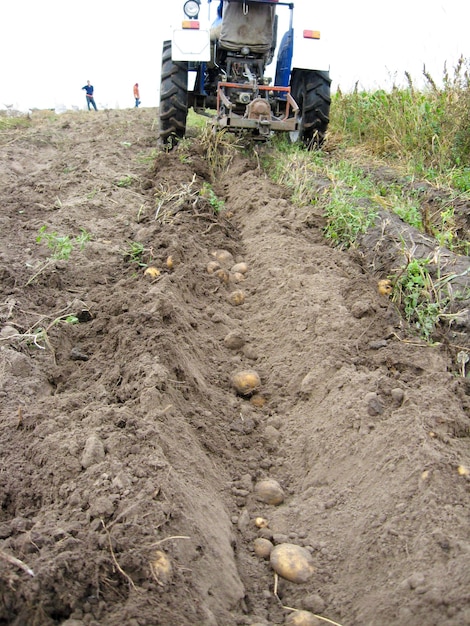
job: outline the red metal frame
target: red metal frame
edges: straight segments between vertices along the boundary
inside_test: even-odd
[[[219,82],[217,88],[217,114],[220,110],[220,93],[222,89],[227,88],[246,89],[244,90],[254,91],[253,87],[249,84],[243,83],[239,83]],[[291,89],[290,87],[278,86],[261,85],[257,85],[256,89],[260,91],[273,91],[282,92],[286,93],[290,95]],[[290,103],[289,98],[286,101],[286,114],[284,119],[287,119],[289,117],[290,109]]]

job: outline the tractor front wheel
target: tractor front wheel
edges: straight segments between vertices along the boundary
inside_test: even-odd
[[[173,62],[171,56],[171,41],[164,41],[163,46],[161,80],[159,113],[160,141],[170,149],[182,138],[185,136],[188,110],[188,90],[187,86],[188,74],[188,66],[187,62]]]
[[[299,108],[299,130],[295,132],[290,132],[289,136],[291,143],[301,143],[308,149],[319,148],[323,144],[329,121],[330,101],[331,103],[330,90],[331,80],[328,72],[311,70],[296,70],[292,73],[291,86],[291,93]]]

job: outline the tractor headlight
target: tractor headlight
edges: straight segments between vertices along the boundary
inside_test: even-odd
[[[184,5],[183,9],[186,16],[191,19],[197,19],[199,14],[200,8],[200,0],[187,0]]]

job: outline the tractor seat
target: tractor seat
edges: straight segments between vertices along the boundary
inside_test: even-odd
[[[275,7],[264,4],[253,4],[246,2],[231,2],[224,0],[223,7],[222,20],[220,28],[219,48],[238,53],[242,47],[248,47],[254,54],[267,54],[272,50],[274,34]]]

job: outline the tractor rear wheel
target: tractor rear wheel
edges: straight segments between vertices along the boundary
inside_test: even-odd
[[[328,125],[331,99],[330,94],[331,79],[328,72],[311,70],[295,70],[292,75],[291,84],[291,93],[299,107],[299,130],[295,132],[290,132],[289,136],[291,143],[301,143],[308,149],[320,148],[323,143]]]
[[[187,62],[173,62],[171,56],[171,41],[163,41],[163,47],[161,80],[159,113],[160,139],[170,150],[179,140],[185,136],[188,110],[188,90],[187,86],[188,74],[188,66]]]

